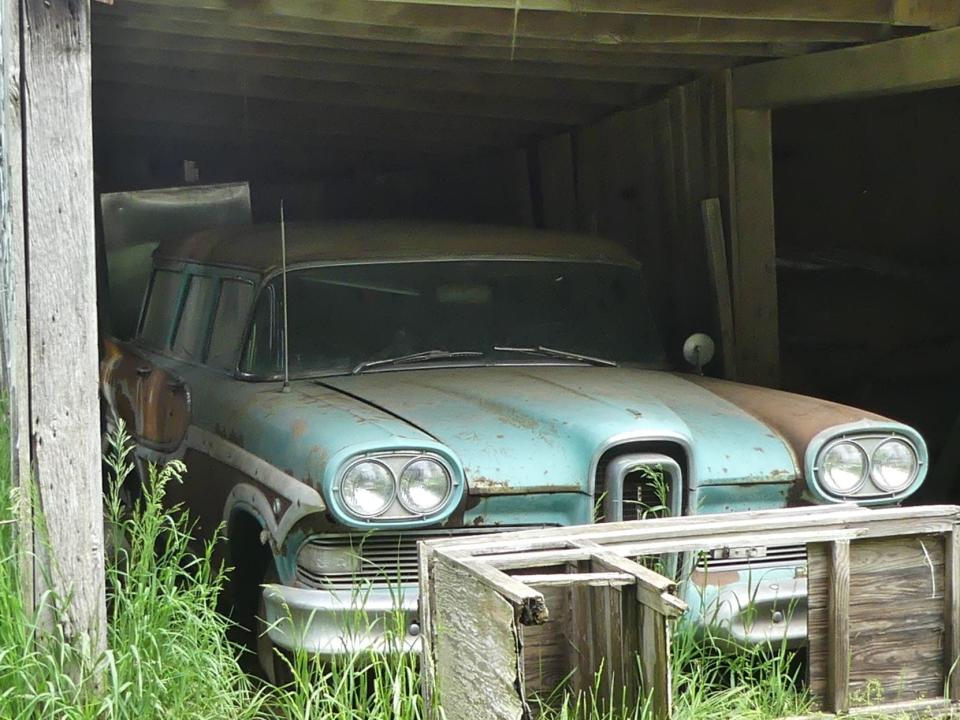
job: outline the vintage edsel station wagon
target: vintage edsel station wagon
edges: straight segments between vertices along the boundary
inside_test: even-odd
[[[511,228],[383,222],[288,226],[284,269],[279,225],[223,228],[160,244],[135,339],[105,342],[101,384],[110,415],[124,418],[136,436],[138,463],[184,458],[190,474],[175,492],[197,517],[201,536],[224,526],[236,608],[242,617],[266,616],[258,649],[269,673],[273,647],[302,647],[327,656],[382,645],[384,617],[405,617],[405,647],[417,649],[417,540],[439,536],[639,518],[648,511],[690,514],[850,501],[873,505],[898,503],[917,489],[927,472],[924,440],[911,428],[860,410],[792,394],[676,372],[668,366],[647,302],[640,266],[623,248],[592,238]],[[747,557],[687,558],[685,587],[692,618],[744,642],[805,639],[805,555],[800,548],[758,548]],[[371,622],[360,627],[348,620],[362,608]]]

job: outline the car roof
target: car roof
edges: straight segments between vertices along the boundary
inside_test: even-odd
[[[504,226],[396,221],[317,222],[315,223],[287,223],[285,228],[287,265],[319,263],[355,263],[444,259],[492,259],[513,258],[597,262],[637,266],[639,262],[618,244],[589,236]],[[223,226],[188,236],[162,241],[154,253],[155,260],[216,265],[267,273],[281,266],[281,235],[279,223],[244,226]]]

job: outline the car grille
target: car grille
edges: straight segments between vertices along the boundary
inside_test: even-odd
[[[698,570],[710,572],[751,570],[779,567],[788,567],[806,564],[807,557],[806,544],[764,548],[763,556],[748,558],[740,557],[712,558],[706,555],[701,555],[696,566]]]
[[[374,532],[363,534],[330,534],[313,536],[307,542],[317,548],[328,550],[346,550],[357,557],[359,568],[353,572],[331,573],[319,575],[298,563],[296,571],[299,584],[311,588],[336,589],[364,588],[368,587],[387,588],[418,584],[418,541],[425,540],[478,535],[533,528],[538,526],[492,527],[458,528],[447,530],[431,530],[402,533]]]
[[[624,479],[622,512],[624,520],[637,520],[669,516],[673,498],[672,484],[660,474],[642,470],[637,470],[626,475]],[[598,500],[597,522],[604,522],[602,503],[598,501],[606,494],[606,462],[597,469],[596,478],[595,496]]]

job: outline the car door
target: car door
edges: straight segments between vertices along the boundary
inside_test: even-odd
[[[128,343],[109,339],[104,340],[101,380],[108,412],[112,415],[123,419],[129,431],[139,445],[162,452],[175,448],[185,435],[190,420],[190,400],[189,391],[176,369],[176,360],[170,352],[190,295],[191,276],[173,269],[157,269],[153,275],[137,337]]]

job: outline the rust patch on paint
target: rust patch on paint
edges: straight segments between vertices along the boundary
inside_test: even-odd
[[[298,439],[302,437],[306,434],[308,427],[306,421],[301,418],[294,421],[291,432],[294,440]]]

